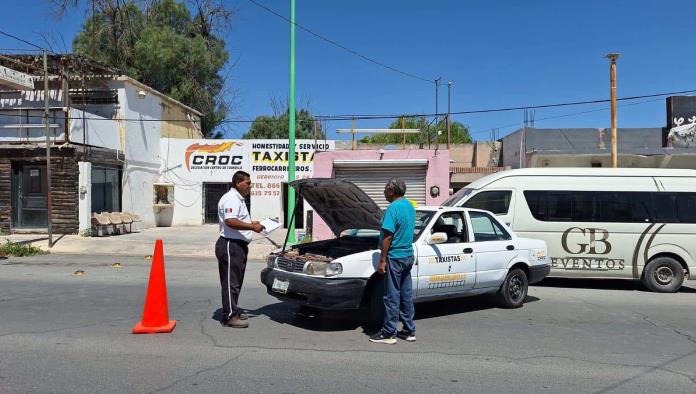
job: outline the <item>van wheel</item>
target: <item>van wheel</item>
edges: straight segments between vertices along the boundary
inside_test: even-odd
[[[383,281],[376,281],[372,287],[370,291],[369,304],[369,314],[371,323],[380,324],[383,322],[385,313],[384,300],[384,286]]]
[[[527,295],[528,289],[528,281],[526,273],[521,269],[517,268],[510,271],[507,275],[503,283],[497,293],[497,300],[500,305],[505,308],[518,308],[522,306]]]
[[[645,286],[650,290],[654,292],[670,293],[675,292],[681,287],[684,279],[684,270],[680,263],[674,259],[669,257],[659,257],[650,261],[646,266],[643,272],[642,281]]]

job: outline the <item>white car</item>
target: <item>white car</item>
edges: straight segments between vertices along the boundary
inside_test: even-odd
[[[349,181],[332,179],[304,179],[291,183],[297,191],[315,210],[338,238],[295,245],[290,248],[272,253],[267,259],[267,267],[262,270],[261,279],[270,294],[280,299],[315,308],[336,310],[369,307],[373,319],[379,319],[383,310],[383,277],[376,273],[379,257],[378,242],[382,211],[362,190]],[[529,284],[542,280],[550,271],[545,241],[519,238],[490,212],[476,209],[441,207],[417,207],[416,212],[416,223],[413,243],[416,261],[412,270],[413,292],[415,302],[496,292],[502,306],[512,308],[523,306]]]

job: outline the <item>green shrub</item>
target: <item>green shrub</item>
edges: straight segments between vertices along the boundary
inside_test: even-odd
[[[8,240],[4,245],[0,245],[0,256],[4,255],[7,256],[23,257],[30,256],[48,254],[49,252],[45,251],[38,247],[33,246],[29,244],[23,244],[11,242]]]

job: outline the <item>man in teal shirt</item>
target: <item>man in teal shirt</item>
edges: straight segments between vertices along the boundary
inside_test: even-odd
[[[416,340],[415,334],[414,313],[411,272],[414,262],[413,242],[415,223],[415,210],[410,201],[405,198],[406,186],[402,179],[393,179],[388,180],[384,190],[385,197],[390,203],[383,217],[381,226],[380,243],[381,252],[378,268],[378,273],[384,275],[384,285],[385,293],[384,297],[385,313],[383,326],[381,331],[369,338],[371,342],[391,344],[396,344],[396,336],[411,342]],[[397,324],[399,320],[403,323],[402,330],[397,333]]]

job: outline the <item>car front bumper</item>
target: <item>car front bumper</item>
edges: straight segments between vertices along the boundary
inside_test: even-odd
[[[539,282],[545,278],[550,272],[551,267],[550,264],[544,264],[542,265],[535,265],[529,267],[529,274],[528,283],[533,284]]]
[[[299,275],[272,268],[264,268],[261,273],[261,281],[266,287],[269,294],[279,299],[322,309],[356,309],[360,307],[367,282],[367,279],[353,278],[346,279],[338,278],[318,278]],[[272,287],[275,279],[289,282],[286,294],[274,291]]]

